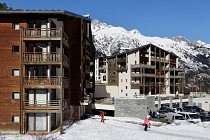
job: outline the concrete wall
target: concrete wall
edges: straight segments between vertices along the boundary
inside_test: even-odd
[[[147,98],[136,98],[128,99],[130,98],[124,99],[116,99],[115,104],[115,117],[133,117],[137,118],[144,119],[148,113],[148,106],[149,104],[149,108],[153,108],[155,106],[155,102],[154,104],[153,102],[153,96],[151,99],[150,96],[147,100]],[[153,103],[154,105],[153,107]]]
[[[119,97],[133,97],[133,96],[130,92],[130,81],[129,83],[130,79],[130,73],[128,72],[121,72],[123,73],[119,72]]]
[[[99,85],[95,85],[95,92],[94,97],[96,98],[101,97],[105,97],[109,98],[112,97],[119,98],[118,91],[118,87],[116,86],[110,86],[103,84]]]
[[[157,111],[157,108],[155,106],[155,96],[146,96],[147,102],[148,112],[149,110],[153,111]]]
[[[136,60],[136,64],[139,64],[139,52],[137,52],[139,51],[135,52],[131,54],[128,55],[128,69],[129,79],[128,77],[129,86],[128,87],[130,91],[130,97],[134,98],[132,97],[135,95],[139,95],[140,93],[139,89],[131,89],[131,81],[132,83],[131,76],[131,65],[134,65]]]

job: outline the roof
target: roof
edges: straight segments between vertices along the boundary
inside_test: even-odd
[[[110,56],[105,57],[108,58],[106,59],[112,58],[116,56],[123,55],[123,54],[132,53],[142,49],[143,48],[150,47],[148,46],[153,46],[159,48],[161,50],[167,51],[155,45],[150,43],[151,44],[144,45],[130,50],[122,53],[117,54]],[[168,53],[173,55],[177,57],[179,57],[177,55],[172,52],[168,52],[167,50]]]
[[[45,14],[45,15],[49,14],[53,15],[51,14],[57,15],[59,14],[69,16],[80,18],[88,21],[92,20],[88,17],[90,16],[82,16],[65,10],[13,10],[11,11],[0,11],[0,15],[9,15],[20,14],[18,15],[27,14]]]

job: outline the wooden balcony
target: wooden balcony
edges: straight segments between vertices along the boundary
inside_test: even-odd
[[[141,73],[143,74],[139,73],[132,72],[131,75],[131,77],[156,77],[156,74],[147,74],[143,73],[145,74]]]
[[[166,60],[166,58],[162,58],[161,56],[161,58],[159,57],[151,56],[151,61],[162,62],[169,63],[169,60]]]
[[[180,68],[170,68],[170,71],[173,71],[184,72],[184,69]]]
[[[180,79],[184,78],[184,76],[178,75],[170,75],[170,78]]]
[[[62,40],[64,44],[68,47],[69,47],[69,39],[67,35],[63,32],[62,28],[57,29],[55,28],[23,28],[22,31],[22,36],[23,40]]]
[[[44,100],[25,100],[27,101],[23,101],[23,111],[28,112],[61,112],[61,101],[59,100],[52,100],[48,101]]]
[[[140,83],[131,83],[131,89],[139,89],[140,87]]]
[[[137,64],[135,65],[131,65],[131,68],[148,68],[155,69],[157,67],[153,65]]]
[[[25,39],[40,38],[44,39],[44,38],[48,39],[46,38],[50,39],[49,38],[53,39],[58,40],[62,37],[62,31],[61,29],[51,28],[23,28],[23,38]]]
[[[57,76],[46,77],[42,76],[33,77],[31,76],[32,77],[27,76],[29,77],[24,77],[23,80],[23,85],[31,88],[39,86],[39,88],[57,88],[55,87],[60,88],[61,84],[61,77]]]
[[[38,64],[36,63],[41,64],[43,63],[44,64],[48,63],[47,64],[51,63],[49,64],[60,64],[61,62],[62,61],[63,61],[63,64],[67,66],[69,66],[69,60],[67,56],[65,55],[63,55],[59,53],[49,53],[51,54],[45,53],[47,54],[39,53],[35,53],[25,52],[27,53],[23,53],[23,62],[25,63]],[[62,56],[62,59],[61,58]]]

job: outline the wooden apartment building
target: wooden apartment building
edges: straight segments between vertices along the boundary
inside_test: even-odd
[[[95,58],[95,79],[97,84],[96,87],[95,97],[111,97],[122,98],[120,97],[131,98],[141,95],[156,95],[173,96],[178,94],[183,93],[185,76],[184,73],[184,69],[179,67],[179,57],[173,53],[165,50],[159,47],[152,44],[148,44],[132,50],[122,53],[104,58]],[[106,83],[104,87],[101,83]]]
[[[72,116],[73,115],[78,117],[82,115],[80,107],[83,102],[86,95],[94,92],[94,60],[95,49],[92,42],[91,23],[90,18],[78,15],[67,11],[59,10],[44,10],[32,11],[0,11],[0,96],[0,133],[25,133],[36,132],[47,133],[61,129],[63,124],[70,121]]]

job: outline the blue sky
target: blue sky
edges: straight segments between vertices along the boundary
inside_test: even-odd
[[[179,35],[185,37],[190,40],[193,41],[201,40],[207,43],[210,43],[210,0],[102,0],[38,0],[0,0],[0,2],[4,2],[8,5],[16,9],[47,10],[67,10],[81,15],[90,14],[91,18],[93,19],[97,18],[101,21],[114,26],[122,26],[128,30],[137,29],[144,35],[149,36],[153,36],[166,37],[171,38]]]

